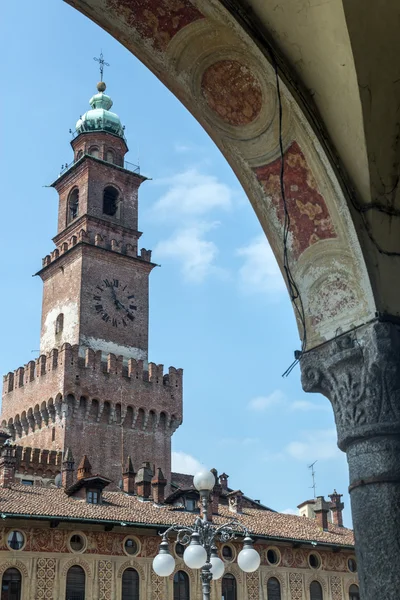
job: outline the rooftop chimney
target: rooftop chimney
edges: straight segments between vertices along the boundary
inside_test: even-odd
[[[62,464],[61,476],[62,478],[62,488],[67,489],[73,484],[74,476],[74,461],[70,447],[65,452]]]
[[[162,472],[161,468],[159,468],[151,481],[151,485],[153,494],[153,500],[155,504],[160,504],[160,505],[164,503],[165,493],[165,489],[167,482]]]
[[[218,514],[219,510],[219,502],[220,496],[222,492],[222,486],[219,482],[221,478],[218,478],[218,473],[216,469],[211,469],[211,472],[214,474],[215,478],[215,484],[213,489],[211,492],[212,503],[211,506],[211,513],[214,514]]]
[[[224,473],[219,476],[219,481],[223,492],[227,492],[228,488],[228,480],[229,476],[225,473]]]
[[[314,511],[316,519],[319,525],[324,531],[328,531],[328,516],[330,507],[328,502],[326,502],[323,496],[318,496],[315,502],[314,507]]]
[[[144,499],[149,499],[151,495],[151,484],[153,473],[149,462],[143,462],[142,467],[138,471],[135,480],[136,488],[138,496]]]
[[[126,462],[122,477],[123,477],[123,491],[129,494],[135,494],[135,472],[133,466],[132,461],[130,456],[128,456]]]
[[[77,479],[79,480],[84,478],[89,477],[92,475],[91,469],[91,465],[88,459],[87,455],[84,455],[81,460],[78,466],[77,473]]]
[[[6,443],[1,449],[0,454],[0,487],[10,487],[14,480],[14,476],[15,472],[16,464],[15,448],[9,444]]]
[[[231,492],[227,494],[229,505],[229,511],[238,514],[242,514],[243,508],[243,494],[240,490],[236,490]]]
[[[329,497],[331,501],[330,507],[332,515],[332,521],[335,526],[343,527],[343,519],[342,512],[344,508],[344,504],[345,503],[341,502],[342,494],[338,494],[335,489],[332,495],[330,493]]]

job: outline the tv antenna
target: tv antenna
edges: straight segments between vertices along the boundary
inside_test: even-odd
[[[317,460],[315,461],[307,467],[310,469],[311,469],[312,483],[313,481],[312,486],[309,487],[312,488],[314,493],[314,500],[316,497],[316,489],[315,472],[314,465],[316,464]]]

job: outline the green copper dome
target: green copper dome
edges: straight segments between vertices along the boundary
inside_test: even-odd
[[[112,99],[104,93],[107,85],[103,82],[99,82],[97,86],[98,92],[89,101],[92,110],[87,111],[84,115],[80,117],[76,124],[76,129],[77,133],[83,133],[93,131],[106,131],[124,138],[124,129],[117,114],[109,111],[113,104]]]

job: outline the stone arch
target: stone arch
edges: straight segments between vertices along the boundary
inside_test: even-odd
[[[79,214],[79,188],[75,185],[70,191],[68,195],[67,201],[66,212],[66,223],[67,225],[73,221]],[[62,246],[62,251],[64,251],[64,243]]]
[[[86,416],[88,405],[88,400],[86,396],[80,396],[79,400],[78,413],[80,417],[84,419]]]
[[[323,590],[324,595],[327,594],[328,590],[328,581],[326,577],[324,577],[317,572],[315,572],[308,576],[306,580],[306,588],[307,600],[311,599],[310,598],[310,586],[313,581],[317,581],[321,586]]]
[[[345,600],[348,600],[349,594],[349,592],[351,585],[356,585],[359,587],[361,586],[357,577],[352,577],[350,578],[344,578],[343,587],[345,596]]]
[[[135,424],[138,429],[142,429],[145,427],[146,419],[146,412],[144,408],[139,408],[137,412],[136,422]]]
[[[161,411],[159,417],[159,427],[161,430],[165,430],[168,420],[168,416],[166,412],[165,411]]]
[[[88,154],[96,158],[99,158],[100,150],[98,145],[91,145],[88,149]]]
[[[152,409],[151,409],[148,414],[148,427],[150,430],[154,430],[156,427],[158,421],[157,416],[157,412]]]
[[[103,404],[100,416],[100,422],[105,424],[109,424],[110,422],[112,411],[112,403],[107,400],[103,402]]]
[[[134,415],[134,408],[130,405],[128,405],[126,409],[125,415],[123,421],[123,425],[128,428],[132,427],[133,423]]]
[[[6,570],[10,568],[17,568],[21,573],[21,574],[24,578],[28,578],[28,569],[27,567],[22,561],[18,560],[9,560],[0,566],[0,580],[1,582],[1,578]]]
[[[242,585],[244,580],[243,579],[243,575],[241,569],[235,564],[230,564],[226,563],[225,566],[225,570],[224,575],[228,573],[233,574],[240,585]]]
[[[69,393],[67,394],[66,395],[66,402],[68,414],[69,416],[73,416],[75,412],[76,404],[76,399],[74,394],[70,393]]]
[[[62,577],[66,577],[67,573],[70,568],[71,567],[76,565],[81,567],[85,570],[86,577],[91,578],[92,574],[91,568],[88,562],[80,556],[76,554],[75,558],[73,558],[69,560],[63,565],[62,570]]]
[[[100,404],[98,399],[94,398],[93,398],[90,403],[89,416],[92,420],[97,420],[99,416]]]
[[[185,572],[188,576],[192,587],[193,584],[194,586],[195,580],[195,574],[192,570],[187,568],[183,561],[180,561],[180,564],[176,566],[173,573],[169,576],[169,578],[172,583],[177,572],[181,571]]]
[[[119,187],[113,182],[104,185],[103,189],[102,202],[102,211],[103,215],[104,215],[116,218],[120,218],[121,210],[121,205],[123,201],[122,193]]]
[[[115,150],[111,147],[106,147],[105,150],[105,159],[106,161],[111,163],[116,164],[116,154]]]
[[[135,559],[130,559],[121,564],[117,572],[117,578],[121,578],[124,571],[128,568],[133,568],[139,573],[140,579],[141,582],[145,580],[145,574],[144,570],[138,561],[134,560]]]
[[[364,258],[349,209],[350,204],[347,181],[339,175],[327,138],[308,98],[300,93],[298,84],[288,72],[286,63],[272,54],[271,46],[254,40],[240,21],[242,16],[233,9],[227,10],[221,2],[199,0],[196,4],[186,0],[171,8],[166,0],[154,0],[151,10],[144,10],[142,3],[110,0],[101,12],[95,0],[69,2],[121,41],[174,92],[211,136],[237,175],[250,200],[283,272],[282,256],[284,202],[279,184],[279,170],[283,161],[288,185],[286,203],[291,211],[292,226],[290,236],[289,265],[304,304],[304,315],[297,316],[300,334],[305,339],[302,321],[306,322],[308,349],[334,337],[339,326],[343,331],[374,317],[376,306]],[[167,21],[158,16],[161,12],[169,15]],[[283,117],[280,128],[279,114],[281,108]],[[276,85],[278,71],[281,85]]]
[[[286,593],[286,579],[283,574],[283,573],[276,569],[271,569],[273,570],[268,570],[268,572],[265,576],[263,580],[263,583],[266,590],[266,588],[268,581],[271,577],[276,578],[279,582],[281,586],[282,597],[285,597]]]

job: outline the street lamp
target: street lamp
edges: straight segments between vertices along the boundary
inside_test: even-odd
[[[168,535],[172,532],[176,532],[178,542],[186,546],[183,556],[184,563],[191,569],[201,569],[201,575],[203,594],[203,600],[210,600],[210,587],[212,579],[220,579],[224,572],[224,564],[217,554],[216,541],[225,542],[236,539],[238,533],[244,536],[244,546],[238,556],[239,567],[245,572],[255,572],[260,566],[260,555],[253,547],[253,542],[246,529],[238,520],[233,520],[221,526],[217,527],[207,520],[207,507],[210,493],[215,484],[215,477],[212,472],[204,470],[196,474],[193,481],[195,487],[199,492],[202,505],[203,514],[202,518],[197,517],[193,526],[183,526],[175,524],[168,528],[162,535],[162,541],[157,555],[153,561],[153,569],[158,576],[167,577],[173,573],[175,566],[175,561],[169,551]]]

